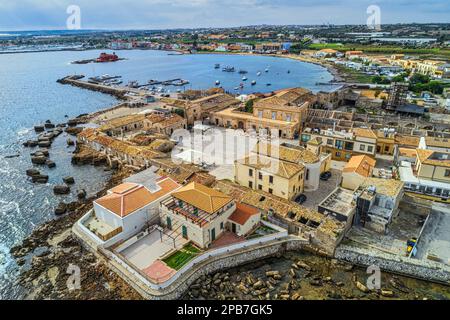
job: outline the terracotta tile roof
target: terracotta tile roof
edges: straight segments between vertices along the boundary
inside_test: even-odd
[[[280,145],[276,145],[262,142],[259,142],[255,147],[253,152],[263,155],[275,158],[280,160],[285,161],[291,162],[296,164],[309,163],[316,163],[320,161],[319,157],[312,152],[306,149],[302,148],[293,148]]]
[[[428,146],[435,147],[450,148],[450,138],[429,137],[428,137],[425,137],[427,147]]]
[[[354,128],[353,131],[356,137],[361,137],[375,139],[377,138],[377,135],[373,132],[374,131],[370,129],[358,128]]]
[[[178,191],[172,194],[173,197],[185,202],[195,207],[208,213],[212,214],[216,212],[225,206],[233,200],[233,199],[225,194],[214,189],[212,189],[195,182],[192,182],[187,185],[183,187]]]
[[[280,160],[279,160],[261,155],[251,155],[243,159],[237,160],[237,163],[259,170],[288,179],[294,176],[305,169],[303,165]]]
[[[259,214],[259,210],[257,208],[241,203],[237,203],[235,212],[229,217],[229,221],[230,220],[239,224],[239,225],[243,225],[254,215]]]
[[[413,147],[417,148],[419,144],[420,140],[420,137],[414,136],[403,135],[397,134],[395,137],[395,143],[401,146],[406,146]]]
[[[95,201],[97,204],[123,218],[146,206],[160,198],[174,191],[181,186],[171,179],[166,178],[156,183],[160,188],[158,191],[152,192],[145,187],[141,185],[130,183],[126,183],[118,186],[110,190],[111,193]]]
[[[373,168],[375,167],[376,162],[377,161],[366,155],[360,155],[356,156],[352,156],[348,163],[346,165],[343,170],[343,172],[354,172],[360,175],[365,177],[369,177],[371,174]]]
[[[400,193],[400,192],[403,188],[404,183],[401,181],[393,179],[372,178],[368,178],[362,183],[361,187],[375,186],[376,188],[376,192],[390,197],[393,197]]]
[[[411,158],[415,158],[417,154],[416,151],[416,149],[408,148],[399,148],[399,152],[400,156],[402,156]]]
[[[420,162],[424,164],[443,167],[450,167],[450,153],[430,150],[420,149],[416,149],[417,156]]]
[[[105,131],[117,128],[123,126],[131,124],[137,122],[141,122],[145,119],[145,115],[141,114],[132,114],[134,115],[129,115],[110,120],[100,127],[100,131]]]

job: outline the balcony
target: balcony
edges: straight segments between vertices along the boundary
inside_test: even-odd
[[[183,216],[186,220],[190,220],[192,223],[196,224],[201,227],[207,225],[211,220],[217,216],[217,213],[213,215],[210,214],[184,202],[180,205],[178,200],[171,198],[166,201],[161,203],[161,206],[165,208],[172,213],[179,216]]]

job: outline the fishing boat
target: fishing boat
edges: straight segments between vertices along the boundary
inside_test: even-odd
[[[286,72],[289,74],[292,72],[289,70]]]
[[[266,67],[265,72],[268,73],[269,71],[268,67],[267,69]]]
[[[257,76],[261,76],[261,74],[263,73],[259,72],[258,71]]]
[[[266,86],[271,86],[272,84],[271,83],[267,83]]]
[[[216,86],[220,85],[220,81],[218,80],[216,80],[215,84]]]
[[[225,72],[235,72],[235,68],[230,66],[227,66],[223,68],[222,71]]]
[[[215,68],[214,66],[215,69],[220,69],[220,64],[215,64]]]
[[[246,74],[249,72],[245,70],[240,69],[242,70],[239,70],[239,74]]]
[[[244,76],[242,79],[242,81],[247,81],[248,80],[247,77]]]
[[[256,85],[256,81],[254,79],[251,83],[252,86]]]

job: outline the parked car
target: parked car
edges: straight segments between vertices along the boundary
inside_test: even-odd
[[[327,172],[323,172],[320,176],[320,179],[324,181],[328,181],[331,177],[332,175],[330,171],[325,171]]]
[[[301,194],[297,196],[294,201],[299,204],[303,204],[307,199],[306,195],[302,194]]]

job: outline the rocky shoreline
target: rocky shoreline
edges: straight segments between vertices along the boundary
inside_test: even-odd
[[[289,252],[284,254],[228,270],[201,277],[192,285],[184,296],[185,299],[198,300],[212,299],[216,300],[232,300],[236,299],[251,300],[271,299],[280,300],[320,300],[324,299],[341,300],[375,300],[398,299],[418,300],[441,299],[450,299],[448,287],[382,272],[380,290],[369,290],[366,284],[368,274],[362,269],[350,264],[336,260],[317,256],[307,252]]]

